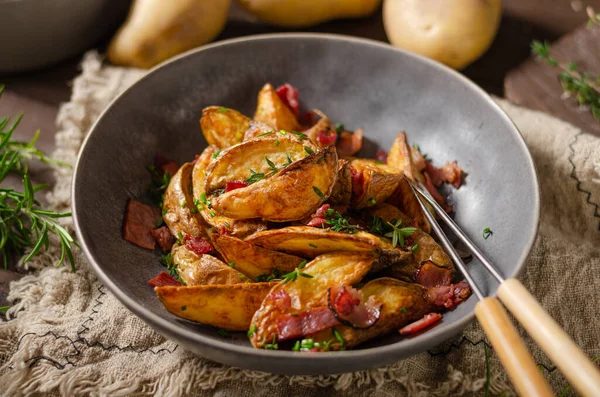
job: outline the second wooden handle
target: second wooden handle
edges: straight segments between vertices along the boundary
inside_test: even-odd
[[[475,314],[488,337],[494,349],[518,392],[522,396],[554,396],[552,390],[542,375],[506,312],[504,308],[496,298],[487,297],[476,304]]]

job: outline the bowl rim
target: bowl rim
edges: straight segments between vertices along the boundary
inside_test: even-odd
[[[418,338],[396,342],[391,344],[364,349],[329,352],[307,355],[299,355],[289,351],[259,349],[230,343],[181,327],[175,322],[160,316],[145,308],[115,285],[92,254],[81,232],[83,226],[78,222],[76,189],[82,156],[91,137],[99,124],[105,116],[120,99],[154,73],[193,54],[228,45],[255,41],[279,39],[312,39],[347,42],[376,47],[389,51],[393,51],[424,63],[438,71],[458,80],[489,105],[508,123],[520,147],[526,155],[526,161],[532,174],[534,210],[534,221],[524,250],[512,274],[504,277],[515,277],[521,274],[535,242],[538,232],[540,217],[540,188],[535,165],[528,148],[520,132],[514,123],[497,103],[480,87],[459,72],[433,60],[392,46],[384,42],[340,34],[320,33],[268,33],[229,39],[192,49],[167,60],[149,70],[146,74],[112,100],[102,112],[90,129],[81,146],[73,172],[71,199],[72,215],[75,229],[82,249],[92,268],[102,283],[131,311],[153,327],[171,335],[176,335],[190,342],[237,354],[241,359],[245,356],[259,356],[265,359],[291,357],[298,362],[303,361],[307,364],[317,361],[328,361],[333,365],[338,358],[357,359],[365,358],[384,353],[387,357],[395,355],[398,360],[415,353],[403,354],[409,345],[412,352],[423,351],[439,342],[434,341],[439,337],[446,339],[463,329],[474,319],[474,310],[446,328],[436,327],[422,334]]]

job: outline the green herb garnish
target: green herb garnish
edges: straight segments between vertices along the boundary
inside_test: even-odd
[[[313,248],[318,248],[318,246],[312,243],[309,243],[308,245]]]
[[[313,278],[313,276],[309,274],[305,273],[300,270],[306,266],[307,262],[306,260],[301,262],[295,270],[289,273],[283,275],[283,284],[296,281],[299,276],[301,276],[307,278]]]
[[[11,306],[0,306],[0,312],[6,312],[10,307]]]
[[[272,342],[273,343],[265,344],[264,343],[263,348],[269,350],[278,350],[278,345],[276,342],[276,336],[274,336]]]
[[[337,125],[336,123],[335,129],[338,134],[344,131],[344,124],[340,123],[338,123]]]
[[[222,113],[226,112],[228,109],[225,107],[220,107],[217,111],[217,112]]]
[[[257,328],[257,327],[254,323],[250,328],[247,333],[248,338],[251,338],[254,333],[256,332]]]
[[[404,247],[405,243],[404,238],[412,235],[417,229],[414,227],[407,227],[401,228],[402,220],[400,220],[390,222],[386,222],[387,225],[393,229],[384,235],[386,237],[392,238],[392,246],[395,247],[400,244],[400,247]]]
[[[222,151],[220,150],[218,150],[218,151],[212,154],[212,158],[215,159],[217,158]]]
[[[277,173],[278,171],[278,169],[276,165],[270,160],[265,155],[265,159],[269,167],[269,169],[271,172],[272,173],[268,176],[271,176]]]
[[[184,208],[186,205],[186,201],[184,200],[182,200],[180,204],[180,207]]]
[[[303,139],[307,138],[307,135],[306,134],[295,131],[291,132],[296,135],[300,138]]]
[[[489,228],[485,228],[483,231],[483,238],[487,240],[492,234],[493,236],[493,231]]]
[[[229,265],[231,268],[235,268],[235,261],[233,261],[229,263]]]
[[[221,336],[227,338],[231,338],[231,336],[228,331],[227,331],[223,329],[217,329],[217,333]]]
[[[344,232],[350,234],[354,234],[358,231],[358,227],[355,225],[351,225],[348,218],[345,217],[338,212],[333,209],[333,217],[326,220],[326,224],[331,225],[331,230],[338,232]],[[329,210],[326,214],[330,215]]]
[[[313,189],[316,194],[323,200],[326,200],[326,198],[319,188],[315,186],[313,186]]]
[[[278,141],[277,139],[274,143],[275,146],[278,147],[280,143],[279,139]]]
[[[256,277],[256,282],[266,282],[277,281],[281,280],[281,272],[279,268],[277,268],[270,274],[263,274]]]
[[[411,249],[411,250],[413,253],[417,251],[416,250],[419,248],[419,244],[414,244]]]
[[[260,137],[272,134],[275,132],[273,131],[269,131],[267,132],[262,133],[258,135],[256,136],[259,137]]]
[[[343,346],[345,345],[345,341],[337,329],[333,328],[332,327],[332,332],[335,338],[337,339],[341,346]]]
[[[376,199],[371,197],[370,199],[369,197],[369,203],[373,205],[377,204],[376,203]]]
[[[186,307],[188,306],[184,305],[182,307],[181,305],[181,310],[184,311],[188,308]]]
[[[307,155],[313,155],[314,153],[314,151],[310,148],[306,146],[304,146],[304,150],[309,154]]]
[[[265,174],[262,172],[260,172],[258,173],[251,169],[250,170],[251,174],[246,180],[246,182],[250,185],[259,181],[265,178]]]
[[[408,312],[408,311],[404,306],[402,309],[401,307],[401,312],[404,313],[404,314]]]

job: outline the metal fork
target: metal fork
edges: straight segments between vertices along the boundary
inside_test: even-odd
[[[553,362],[563,373],[577,391],[584,396],[600,396],[600,372],[593,363],[545,310],[521,282],[514,278],[505,279],[491,262],[429,194],[421,182],[418,186],[405,176],[421,206],[422,211],[454,263],[461,271],[479,300],[475,307],[475,315],[482,326],[499,358],[520,395],[525,396],[550,396],[554,395],[549,385],[540,372],[499,300],[504,304]],[[500,284],[497,291],[498,298],[486,297],[477,286],[460,257],[434,217],[426,207],[423,200],[427,201],[440,217]]]

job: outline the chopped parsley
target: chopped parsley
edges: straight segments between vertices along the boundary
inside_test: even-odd
[[[336,133],[338,133],[338,134],[342,132],[343,130],[344,132],[344,124],[340,123],[337,123],[335,127]]]
[[[231,268],[235,268],[235,261],[233,261],[229,263],[229,265]]]
[[[162,211],[162,215],[165,215],[169,212],[168,209],[163,209]]]
[[[369,202],[370,204],[375,205],[376,203],[376,199],[372,197],[370,199],[369,197]]]
[[[279,132],[280,134],[285,136],[286,134],[287,136],[287,132],[284,130],[280,130]]]
[[[337,329],[333,328],[332,327],[332,332],[334,336],[340,344],[342,346],[344,346],[346,342],[345,341]]]
[[[307,138],[307,135],[306,134],[295,131],[291,132],[296,135],[300,138],[303,139]]]
[[[218,151],[212,154],[212,158],[215,159],[217,158],[222,151],[220,150],[218,150]]]
[[[181,305],[181,310],[184,311],[188,308],[186,307],[188,306],[184,305],[182,307]]]
[[[483,231],[483,237],[484,239],[488,239],[492,234],[493,236],[493,231],[489,228],[485,228]]]
[[[186,200],[182,200],[180,204],[180,207],[184,208],[186,205]]]
[[[315,186],[312,186],[312,187],[314,191],[322,200],[326,200],[326,198],[319,188]]]
[[[307,262],[308,261],[304,260],[298,266],[295,270],[289,273],[283,275],[283,284],[296,281],[299,276],[307,278],[313,278],[313,276],[303,272],[300,270],[302,269],[306,266]]]
[[[304,150],[309,154],[307,155],[313,155],[314,153],[314,151],[310,148],[306,146],[304,146]]]
[[[215,217],[216,216],[216,212],[214,211],[212,211],[208,214],[212,217]]]
[[[272,134],[275,132],[273,131],[269,131],[267,132],[262,133],[258,135],[256,136],[259,137],[260,137]]]
[[[399,310],[403,313],[407,313],[409,311],[404,307]]]
[[[419,244],[414,244],[411,249],[411,250],[413,253],[417,251],[416,250],[419,248]]]
[[[313,248],[318,248],[318,246],[312,243],[309,243],[308,245]]]
[[[279,146],[280,142],[279,140],[275,140],[274,144],[277,148]]]
[[[278,350],[278,345],[276,342],[276,336],[273,336],[273,338],[272,343],[266,344],[263,345],[263,348],[269,350]]]
[[[217,112],[222,113],[226,112],[228,109],[225,107],[220,107],[217,111]]]

